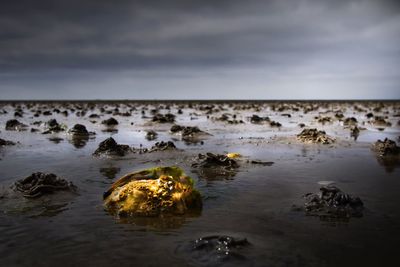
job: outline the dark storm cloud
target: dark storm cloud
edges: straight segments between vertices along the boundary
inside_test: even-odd
[[[260,76],[280,81],[301,77],[306,80],[338,77],[343,80],[350,73],[358,80],[365,76],[377,75],[379,79],[390,77],[392,84],[399,80],[400,42],[400,5],[398,1],[359,0],[321,1],[302,0],[298,1],[281,0],[269,1],[183,1],[105,1],[101,0],[83,1],[34,1],[2,0],[0,6],[0,89],[10,91],[15,87],[25,87],[20,81],[35,81],[45,79],[52,81],[70,76],[75,80],[89,75],[80,73],[88,71],[94,77],[108,75],[112,73],[131,72],[143,82],[146,78],[140,71],[147,70],[160,84],[165,76],[172,77],[178,73],[171,73],[174,69],[187,78],[199,73],[208,74],[214,70],[223,72],[227,79],[237,77],[237,73],[256,73],[256,77],[242,77],[257,80]]]

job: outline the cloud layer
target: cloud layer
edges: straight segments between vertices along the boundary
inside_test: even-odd
[[[93,1],[15,1],[1,1],[0,8],[0,91],[4,98],[138,98],[263,98],[272,99],[281,98],[400,98],[400,5],[393,1],[352,0],[348,1],[291,1],[287,0],[257,1]]]

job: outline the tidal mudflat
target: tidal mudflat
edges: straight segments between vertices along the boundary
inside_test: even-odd
[[[397,262],[397,246],[400,240],[400,150],[400,102],[349,102],[282,101],[278,102],[247,101],[243,102],[201,101],[78,102],[1,102],[0,108],[0,266],[107,266],[116,264],[123,266],[390,266]],[[128,174],[141,172],[140,181],[133,183],[135,202],[117,202],[129,200],[129,195],[117,199],[115,203],[121,212],[110,212],[103,202],[117,186],[131,181]],[[169,166],[179,167],[179,175],[153,177],[143,170]],[[196,193],[195,210],[188,205],[189,189]],[[178,193],[184,195],[182,202]],[[152,184],[145,184],[148,178]]]

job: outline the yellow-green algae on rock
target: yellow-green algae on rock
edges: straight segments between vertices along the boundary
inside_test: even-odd
[[[201,208],[201,197],[199,192],[195,190],[193,180],[188,176],[178,167],[157,167],[127,174],[116,181],[107,192],[104,193],[104,202],[105,206],[110,212],[119,216],[157,216],[165,213],[174,214],[184,214],[192,209],[197,210]]]

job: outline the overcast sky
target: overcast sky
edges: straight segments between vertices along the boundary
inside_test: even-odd
[[[372,99],[400,99],[400,1],[370,0],[343,0],[325,1],[297,0],[253,1],[233,0],[229,1],[213,0],[192,1],[186,0],[145,1],[75,0],[62,1],[0,0],[0,99]]]

